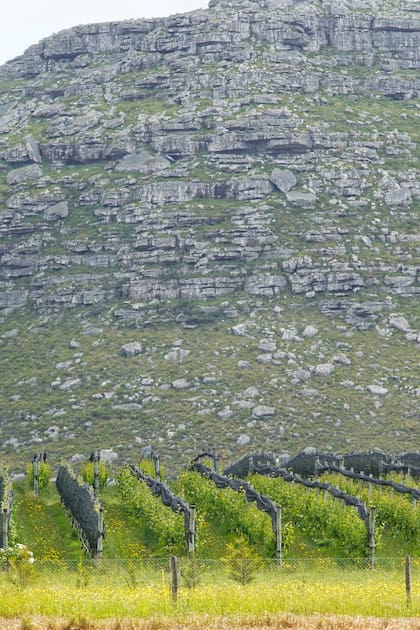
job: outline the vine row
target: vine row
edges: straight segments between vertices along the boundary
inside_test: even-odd
[[[318,489],[330,493],[334,498],[342,500],[348,506],[355,507],[359,516],[363,521],[367,522],[369,518],[369,512],[364,502],[358,497],[349,494],[332,485],[331,483],[314,480],[305,479],[294,473],[281,468],[276,468],[270,464],[262,465],[256,465],[250,462],[250,472],[273,477],[279,477],[288,482],[299,484],[311,489]]]
[[[315,468],[316,474],[321,475],[327,472],[331,472],[353,479],[374,484],[377,485],[391,488],[397,492],[403,494],[410,494],[414,500],[420,500],[420,492],[417,488],[398,483],[391,479],[378,479],[365,474],[361,472],[357,473],[332,464],[325,464],[323,465],[318,461]]]
[[[9,545],[9,537],[11,517],[13,498],[13,493],[11,480],[6,469],[1,469],[0,474],[0,548],[7,549]]]
[[[151,477],[137,467],[132,464],[128,464],[128,468],[134,477],[148,486],[153,496],[159,496],[164,506],[168,507],[177,514],[183,513],[184,517],[184,527],[187,549],[187,553],[193,552],[195,547],[196,525],[195,507],[190,505],[183,499],[172,493],[166,483]]]
[[[250,483],[240,479],[235,479],[230,477],[226,477],[209,468],[199,461],[197,456],[190,464],[189,469],[199,473],[200,475],[209,479],[215,484],[217,488],[230,488],[238,492],[244,492],[247,500],[250,503],[254,502],[259,510],[266,513],[270,516],[274,534],[277,530],[277,526],[278,510],[276,504],[268,497],[259,493]]]

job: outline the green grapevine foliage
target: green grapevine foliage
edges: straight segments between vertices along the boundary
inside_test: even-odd
[[[91,486],[94,486],[94,466],[95,466],[93,462],[88,462],[83,464],[81,468],[81,474],[83,481],[87,483]],[[105,464],[101,461],[98,462],[99,482],[99,488],[103,489],[106,485],[108,477],[108,472]]]
[[[280,478],[271,478],[256,474],[250,476],[249,480],[259,492],[266,494],[276,501],[283,509],[283,516],[286,521],[293,523],[297,533],[308,539],[315,545],[326,549],[330,554],[340,557],[362,557],[366,555],[367,547],[367,533],[365,524],[359,517],[354,508],[345,508],[342,502],[335,503],[331,497],[285,481]]]
[[[369,507],[373,505],[377,507],[377,515],[376,519],[379,526],[383,528],[385,532],[389,534],[394,538],[399,538],[405,541],[410,546],[410,553],[417,556],[420,552],[420,512],[418,507],[414,506],[412,502],[407,496],[396,493],[387,488],[382,489],[376,486],[369,489],[368,484],[364,484],[359,481],[354,481],[344,478],[339,475],[334,475],[330,474],[323,477],[350,494],[356,494],[364,500]]]
[[[253,505],[248,504],[244,493],[235,491],[229,488],[219,489],[209,480],[194,472],[184,472],[180,476],[177,488],[190,504],[195,504],[200,517],[222,536],[227,537],[231,540],[237,536],[243,536],[253,548],[257,550],[260,555],[265,557],[274,556],[275,550],[275,541],[270,518],[267,514],[262,513]],[[286,551],[293,539],[293,528],[290,523],[284,521],[283,534],[283,545]],[[200,539],[200,534],[203,530],[209,533],[209,529],[201,525],[198,529],[198,538],[197,543],[201,554],[205,553],[204,545]]]
[[[162,504],[160,498],[152,495],[147,485],[135,479],[128,468],[122,468],[119,472],[117,477],[119,490],[127,512],[130,517],[138,521],[139,530],[143,538],[142,542],[149,548],[154,555],[166,556],[172,554],[182,554],[185,550],[184,518],[182,514],[176,514]]]
[[[38,463],[38,490],[40,494],[47,494],[49,490],[51,475],[51,470],[49,464],[43,461]],[[30,488],[33,489],[34,487],[34,471],[33,464],[29,464],[27,467],[27,480]]]

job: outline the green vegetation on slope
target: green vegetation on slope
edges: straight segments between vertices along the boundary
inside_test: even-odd
[[[27,487],[26,482],[14,483],[15,496],[14,501],[14,517],[17,533],[18,542],[27,546],[33,553],[37,560],[59,565],[68,560],[80,560],[83,556],[77,534],[72,528],[69,520],[60,502],[58,493],[54,485],[50,484],[48,492],[36,497]]]

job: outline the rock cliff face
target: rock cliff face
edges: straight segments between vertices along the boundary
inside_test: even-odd
[[[419,7],[417,2],[244,0],[211,0],[208,9],[166,18],[80,26],[51,36],[0,68],[0,316],[5,327],[22,312],[49,317],[71,313],[110,313],[117,323],[143,322],[150,317],[149,308],[173,304],[264,299],[294,301],[327,317],[337,317],[362,329],[391,314],[412,318],[404,333],[416,344],[414,299],[418,294],[419,203],[418,146],[420,77]]]

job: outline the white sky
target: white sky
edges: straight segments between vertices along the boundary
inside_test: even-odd
[[[209,0],[53,0],[0,0],[0,64],[23,53],[26,48],[44,38],[63,29],[81,24],[146,17],[168,16],[172,14],[185,12],[199,8],[207,8]]]

